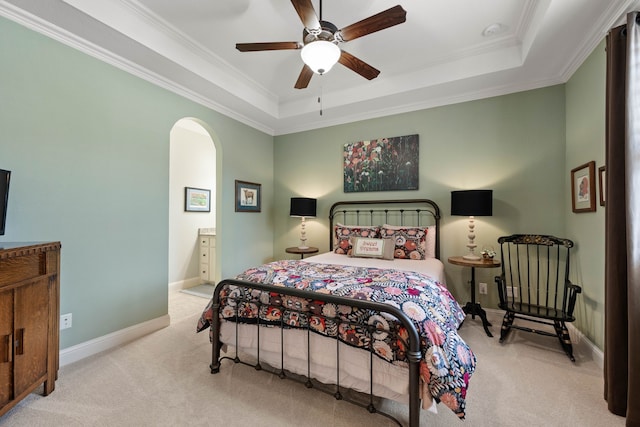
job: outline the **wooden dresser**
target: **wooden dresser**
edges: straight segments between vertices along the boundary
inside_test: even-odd
[[[43,392],[46,396],[54,390],[59,364],[59,348],[60,250],[61,246],[59,242],[13,243],[0,242],[0,416],[44,383]]]

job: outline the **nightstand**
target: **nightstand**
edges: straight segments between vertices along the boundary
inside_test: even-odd
[[[293,254],[299,254],[301,255],[301,259],[303,259],[305,254],[314,254],[319,252],[319,249],[315,247],[310,247],[302,249],[297,247],[289,247],[285,249],[285,252]]]
[[[485,310],[481,308],[480,304],[476,302],[475,289],[475,268],[496,268],[501,266],[500,261],[493,259],[467,260],[461,256],[448,257],[448,262],[452,264],[471,268],[471,301],[466,304],[463,308],[463,311],[467,314],[471,314],[473,320],[477,314],[481,318],[484,329],[486,333],[489,337],[493,337],[488,328],[491,324],[487,319]]]

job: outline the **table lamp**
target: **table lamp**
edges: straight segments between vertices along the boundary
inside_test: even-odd
[[[474,242],[475,237],[474,228],[475,228],[474,219],[477,216],[492,216],[492,190],[461,190],[451,192],[451,215],[469,216],[469,227],[468,236],[469,242],[467,246],[469,250],[468,254],[464,255],[463,258],[469,260],[478,260],[482,258],[475,254],[474,250],[477,246]]]
[[[290,211],[290,216],[295,217],[301,217],[301,227],[300,236],[301,244],[297,247],[300,249],[306,249],[310,248],[306,244],[305,217],[315,217],[316,215],[317,200],[312,198],[294,197],[291,198]]]

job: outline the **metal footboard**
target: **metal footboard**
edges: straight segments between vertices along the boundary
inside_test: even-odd
[[[258,343],[256,365],[242,361],[238,354],[238,308],[244,304],[253,304],[260,313],[263,306],[276,307],[269,304],[261,302],[259,298],[252,298],[250,292],[244,292],[245,298],[235,299],[236,341],[235,345],[236,353],[235,357],[219,357],[222,344],[219,339],[221,323],[220,316],[220,292],[227,286],[233,286],[328,303],[359,308],[392,315],[400,322],[407,332],[408,337],[406,341],[397,335],[394,337],[403,341],[409,366],[409,426],[415,427],[419,426],[420,406],[419,383],[419,365],[422,358],[419,335],[414,324],[400,309],[386,304],[312,292],[310,291],[230,279],[226,279],[218,283],[213,294],[213,317],[211,326],[213,331],[211,374],[219,373],[222,359],[228,359],[251,366],[258,370],[263,369],[260,360],[260,326],[267,324],[278,327],[281,331],[280,358],[281,366],[268,371],[287,379],[284,357],[284,329],[290,327],[284,323],[284,314],[277,323],[261,320],[259,315],[255,319]],[[384,332],[393,334],[393,331],[379,329],[371,325],[346,321],[336,318],[331,318],[306,311],[300,311],[279,305],[278,309],[289,312],[297,312],[298,316],[323,317],[346,327],[355,328],[365,331],[369,338],[369,350],[370,365],[369,380],[370,388],[368,405],[346,398],[341,392],[340,381],[339,334],[336,334],[336,383],[334,393],[329,393],[339,400],[344,400],[365,408],[372,413],[378,413],[396,421],[399,425],[403,425],[394,417],[377,409],[374,404],[373,383],[373,361],[374,355],[373,334]],[[304,384],[309,388],[314,387],[311,376],[310,336],[313,331],[308,320],[305,328],[307,335],[307,372]]]

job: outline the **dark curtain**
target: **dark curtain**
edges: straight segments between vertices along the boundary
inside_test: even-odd
[[[640,47],[640,16],[637,11],[627,14],[627,24],[611,30],[606,39],[607,57],[606,153],[605,276],[605,334],[604,369],[604,396],[612,413],[626,417],[626,426],[640,426],[640,91]]]

